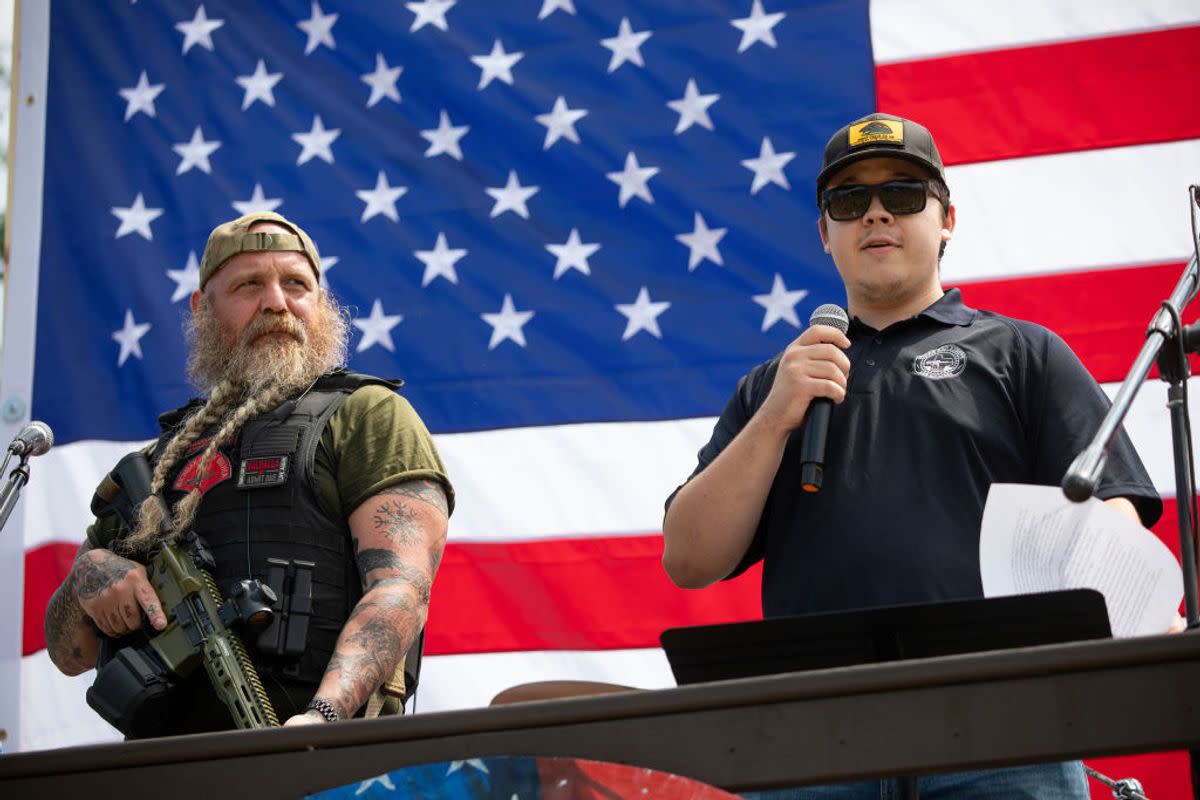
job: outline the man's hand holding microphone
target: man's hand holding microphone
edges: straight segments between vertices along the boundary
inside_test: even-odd
[[[758,414],[787,434],[804,424],[801,452],[802,465],[801,484],[804,491],[819,492],[823,478],[824,452],[832,404],[840,404],[845,398],[851,362],[843,351],[851,346],[846,334],[849,322],[845,311],[837,305],[825,304],[816,309],[810,319],[810,327],[789,345],[783,353],[772,387]]]

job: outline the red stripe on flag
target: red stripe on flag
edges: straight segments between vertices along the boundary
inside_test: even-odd
[[[669,627],[755,619],[760,617],[760,569],[701,591],[684,591],[671,584],[662,570],[660,535],[628,538],[598,538],[501,544],[462,544],[449,546],[434,587],[426,643],[429,654],[463,654],[472,652],[553,649],[597,649],[657,647],[660,632]],[[1152,529],[1178,557],[1179,547],[1175,499],[1164,500],[1164,514]]]
[[[450,544],[434,585],[425,645],[429,654],[535,650],[586,650],[657,647],[661,631],[675,626],[754,619],[761,616],[758,568],[736,579],[699,591],[685,591],[674,586],[663,571],[661,534],[631,537],[608,537],[497,544]]]
[[[658,647],[658,635],[668,627],[758,618],[761,614],[758,567],[737,579],[702,591],[683,591],[672,585],[661,568],[662,538],[658,535],[611,537],[495,544],[448,544],[433,590],[426,642],[427,655],[548,649],[608,649]],[[43,622],[48,601],[69,570],[79,545],[57,542],[26,552],[23,654],[28,655],[44,648]]]
[[[970,283],[959,285],[967,305],[1042,324],[1060,335],[1079,357],[1098,382],[1117,382],[1124,378],[1143,344],[1147,327],[1163,301],[1168,298],[1182,274],[1183,262],[1151,266],[1092,271]],[[1195,321],[1200,312],[1193,306],[1182,315],[1186,324]],[[1193,356],[1192,371],[1197,375],[1200,361]]]
[[[54,542],[26,552],[24,568],[25,584],[23,618],[22,652],[25,656],[45,648],[44,627],[45,611],[53,594],[69,572],[79,547],[79,543]]]
[[[1144,790],[1144,796],[1151,798],[1180,798],[1193,797],[1187,751],[1173,751],[1144,754],[1136,754],[1105,758],[1086,759],[1086,763],[1098,772],[1114,780],[1135,778],[1141,782]],[[1088,781],[1092,800],[1111,800],[1114,796],[1113,790],[1093,779]]]
[[[1200,52],[1200,26],[1175,29],[880,65],[876,71],[877,109],[920,121],[933,131],[946,165],[1094,149],[1200,138],[1200,118],[1183,98],[1194,96],[1195,53]]]

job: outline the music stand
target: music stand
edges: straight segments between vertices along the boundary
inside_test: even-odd
[[[1104,597],[1090,588],[1054,592],[909,605],[785,617],[748,622],[666,629],[659,638],[679,685],[783,673],[987,651],[1112,637]],[[899,777],[900,797],[917,798],[916,777]]]

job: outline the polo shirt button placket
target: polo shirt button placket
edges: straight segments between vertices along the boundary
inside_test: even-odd
[[[876,361],[875,354],[884,338],[875,332],[864,331],[862,351],[852,360],[862,368],[858,370],[857,375],[852,365],[849,387],[850,391],[866,392],[870,393],[874,391],[872,387],[878,374],[872,371],[868,373],[865,368],[876,368]]]
[[[872,342],[876,347],[883,344],[883,338],[879,335],[872,336]],[[876,360],[873,358],[866,358],[864,362],[866,366],[872,367],[876,366]],[[875,347],[871,347],[869,351],[873,354]]]

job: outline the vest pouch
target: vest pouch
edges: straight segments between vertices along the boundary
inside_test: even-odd
[[[146,738],[164,734],[175,707],[171,697],[177,684],[149,645],[143,648],[127,647],[118,650],[113,658],[99,668],[94,684],[86,692],[86,702],[110,724],[129,738]]]
[[[307,647],[309,623],[312,615],[313,602],[312,595],[314,562],[300,559],[289,560],[277,558],[267,558],[266,586],[275,593],[278,600],[274,607],[275,614],[269,626],[260,633],[256,641],[257,650],[264,655],[286,660],[294,660],[304,653]]]

